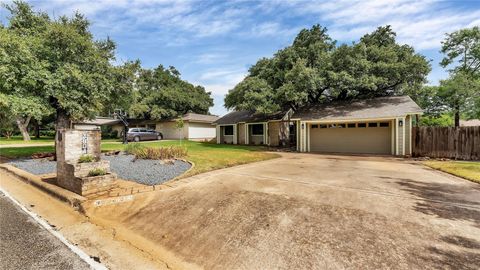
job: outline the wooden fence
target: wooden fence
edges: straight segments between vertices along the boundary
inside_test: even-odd
[[[412,127],[412,148],[413,156],[423,156],[435,158],[445,158],[467,160],[480,160],[480,126],[473,127],[461,127],[457,128],[451,127]]]

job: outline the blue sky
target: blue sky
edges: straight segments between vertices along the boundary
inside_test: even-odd
[[[105,1],[63,0],[50,0],[48,1],[30,1],[36,9],[43,10],[54,16],[71,15],[75,10],[85,14],[92,23],[91,29],[95,36],[100,39],[109,36],[117,43],[117,61],[140,59],[144,67],[154,67],[160,64],[167,66],[174,65],[181,73],[183,78],[194,84],[200,84],[212,93],[216,105],[210,109],[211,113],[221,115],[226,113],[223,103],[223,96],[245,76],[249,67],[262,57],[270,57],[274,52],[291,44],[297,33],[303,28],[308,28],[315,24],[320,24],[328,28],[331,37],[341,43],[349,43],[357,40],[364,34],[372,31],[378,26],[390,24],[397,33],[397,41],[408,44],[432,60],[432,71],[429,77],[430,84],[437,84],[439,80],[447,76],[446,72],[438,65],[441,55],[439,51],[444,34],[462,28],[480,25],[480,1],[438,1],[434,0],[418,1],[395,0],[381,1],[274,1],[197,1],[145,0],[131,1],[115,0]],[[0,18],[5,23],[7,14],[6,9],[0,8]]]

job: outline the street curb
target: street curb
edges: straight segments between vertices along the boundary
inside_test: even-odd
[[[0,169],[1,169],[18,177],[23,181],[36,187],[46,193],[64,202],[77,209],[81,210],[81,204],[87,200],[86,198],[77,194],[64,189],[55,185],[44,182],[41,177],[22,170],[12,165],[6,164],[0,164]]]
[[[38,225],[45,229],[64,244],[69,249],[78,256],[85,262],[94,270],[107,270],[108,268],[100,263],[91,258],[91,257],[82,250],[68,241],[61,233],[53,229],[48,223],[48,222],[43,219],[35,213],[31,211],[19,202],[5,190],[0,187],[0,191],[10,200],[23,211],[29,216],[36,221]]]

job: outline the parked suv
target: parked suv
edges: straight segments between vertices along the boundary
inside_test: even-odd
[[[137,142],[147,140],[161,140],[163,139],[163,135],[161,133],[154,130],[142,128],[130,128],[127,133],[127,140],[129,141],[133,141]]]

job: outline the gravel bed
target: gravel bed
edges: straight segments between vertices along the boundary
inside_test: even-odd
[[[165,164],[159,160],[147,160],[139,159],[135,160],[133,155],[121,155],[102,156],[102,159],[109,160],[111,171],[117,174],[122,179],[136,182],[147,185],[153,185],[160,184],[176,177],[188,170],[191,166],[191,164],[187,162],[177,160],[172,164]],[[21,169],[37,175],[57,172],[56,171],[56,162],[43,159],[25,159],[8,162],[11,164]]]
[[[11,164],[18,168],[36,175],[46,174],[51,173],[55,173],[56,171],[56,162],[47,160],[48,159],[20,159],[22,160],[17,160],[9,162],[9,164]]]
[[[111,169],[114,173],[118,174],[120,178],[133,181],[147,185],[153,185],[163,183],[180,175],[191,167],[191,164],[186,162],[177,160],[172,164],[164,164],[159,160],[149,160],[139,159],[135,160],[133,155],[115,155],[111,156],[104,156],[102,159],[109,160]]]

